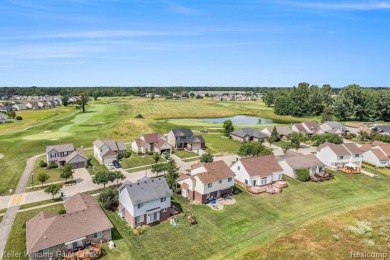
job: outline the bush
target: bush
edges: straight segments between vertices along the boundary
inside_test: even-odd
[[[305,169],[299,169],[297,172],[297,179],[300,181],[305,182],[310,180],[310,175],[309,170]]]
[[[57,214],[62,215],[66,213],[66,210],[64,209],[62,209],[57,212],[59,213]]]
[[[142,156],[143,155],[141,151],[140,150],[137,154],[139,155],[137,156]]]
[[[51,169],[58,168],[58,165],[55,163],[54,162],[50,163],[50,165],[48,167],[48,169]]]
[[[122,160],[124,156],[122,155],[124,154],[119,154],[118,157],[119,160]]]
[[[41,168],[46,167],[47,167],[47,163],[43,160],[42,159],[39,163],[39,165]]]
[[[16,116],[16,120],[22,120],[23,119],[22,116]]]
[[[175,191],[175,193],[180,195],[181,193],[181,189],[180,188],[176,188]]]
[[[145,119],[144,118],[142,114],[138,114],[135,118],[141,119]]]
[[[132,155],[130,153],[126,151],[123,155],[124,158],[128,158]]]

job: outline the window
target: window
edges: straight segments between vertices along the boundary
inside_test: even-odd
[[[144,222],[144,215],[139,215],[141,216],[137,216],[136,219],[136,223],[138,224]]]
[[[248,180],[246,178],[244,182],[246,183],[244,184],[248,184]]]
[[[42,256],[45,256],[43,257],[48,256],[49,256],[49,252],[50,254],[49,249],[43,249],[42,252]]]
[[[219,184],[223,183],[222,182],[222,180],[219,180]]]
[[[141,203],[137,205],[137,206],[139,210],[142,206],[143,208],[143,203]]]
[[[339,158],[340,160],[344,159],[344,156],[340,156]]]
[[[240,170],[240,166],[237,166],[237,170]]]
[[[355,154],[355,158],[357,158],[361,156],[359,154]]]
[[[282,174],[279,174],[279,180],[283,179],[282,178]]]
[[[164,197],[160,199],[160,202],[165,202],[166,201],[166,197]]]
[[[261,184],[263,185],[267,183],[267,178],[266,177],[261,179]]]
[[[164,207],[163,212],[167,212],[167,208],[165,208]]]
[[[97,239],[102,237],[102,232],[100,231],[101,232],[94,233],[93,236],[94,239]]]
[[[228,180],[228,182],[231,182],[232,181],[232,177],[229,177]]]
[[[212,183],[209,183],[208,186],[208,188],[212,188]]]

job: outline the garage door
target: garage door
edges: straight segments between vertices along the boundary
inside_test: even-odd
[[[201,143],[193,143],[192,148],[193,151],[200,150],[201,150]]]
[[[73,169],[84,168],[84,163],[82,162],[78,163],[74,163],[72,164],[73,168]]]

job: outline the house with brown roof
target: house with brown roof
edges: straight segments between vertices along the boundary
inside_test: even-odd
[[[232,194],[234,183],[234,173],[223,160],[209,163],[198,163],[192,166],[191,171],[189,174],[181,173],[178,179],[178,184],[180,184],[181,192],[182,196],[192,201],[204,204],[208,203],[210,200],[218,198],[222,196]]]
[[[356,173],[360,172],[363,155],[362,151],[357,145],[353,143],[335,144],[326,142],[317,148],[317,155],[316,153],[317,158],[324,162],[326,166],[330,167],[336,170],[340,170],[345,172]]]
[[[186,149],[190,151],[193,151],[202,150],[206,148],[204,138],[200,135],[194,136],[192,130],[187,128],[183,128],[179,129],[173,129],[168,133],[167,140],[170,145],[176,149]]]
[[[282,180],[282,176],[283,170],[276,159],[273,155],[266,155],[268,156],[252,157],[244,157],[232,164],[229,168],[235,173],[235,181],[240,185],[250,191],[255,191],[257,188],[259,192],[266,192],[267,186],[271,186]]]
[[[309,135],[314,134],[319,134],[323,133],[323,132],[320,127],[320,126],[317,122],[311,121],[307,121],[309,122],[296,123],[292,125],[292,130],[293,132],[297,132]]]
[[[172,147],[167,141],[167,137],[161,134],[157,133],[154,133],[150,134],[145,134],[140,137],[141,138],[135,139],[132,143],[132,150],[137,153],[141,153],[143,154],[152,152],[161,153],[159,154],[166,152],[172,152]]]
[[[73,144],[60,144],[62,145],[46,146],[46,153],[47,165],[56,164],[59,166],[63,166],[66,163],[70,163],[74,169],[87,167],[88,162],[88,158],[84,154],[83,147],[76,149],[74,148]]]
[[[358,134],[362,131],[367,133],[368,135],[371,131],[370,128],[365,124],[361,122],[348,122],[344,123],[345,132],[355,135],[360,135]]]
[[[283,158],[278,161],[279,165],[283,168],[283,174],[291,178],[296,179],[298,170],[305,169],[309,171],[310,176],[312,179],[321,178],[325,177],[325,164],[321,161],[313,154],[302,154],[292,151],[288,151],[284,154]]]
[[[155,178],[149,178],[145,177],[135,182],[126,182],[118,188],[119,194],[119,213],[121,217],[125,219],[128,224],[133,228],[142,225],[147,225],[166,220],[171,216],[171,200],[172,192],[169,188],[165,178],[161,177]]]
[[[94,155],[97,160],[101,163],[106,164],[112,163],[114,160],[118,159],[118,155],[123,155],[126,151],[126,146],[124,142],[111,140],[101,140],[97,139],[93,144],[94,148]]]
[[[111,232],[113,226],[108,218],[99,205],[92,196],[78,193],[64,202],[64,206],[66,213],[61,215],[51,212],[42,212],[32,218],[26,222],[26,247],[31,259],[56,259],[66,253],[75,252],[85,248],[92,242],[98,243],[108,241],[112,239]]]
[[[360,148],[363,152],[363,161],[373,165],[377,167],[385,167],[390,165],[390,143],[374,143],[372,144],[366,144],[360,147]]]

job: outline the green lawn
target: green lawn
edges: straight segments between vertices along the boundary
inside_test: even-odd
[[[363,169],[364,169],[376,174],[379,173],[386,174],[390,176],[390,170],[389,168],[381,167],[382,168],[372,166],[366,163],[363,163],[362,165]]]
[[[38,158],[35,162],[33,170],[34,176],[33,180],[34,179],[33,183],[35,187],[41,185],[41,181],[40,183],[37,178],[40,173],[45,173],[49,175],[49,179],[43,184],[53,183],[51,182],[66,181],[60,177],[61,172],[61,168],[46,169],[46,167],[43,167],[43,168],[38,165],[41,160],[46,161],[46,156],[43,156]],[[31,186],[32,184],[32,177],[30,176],[27,186]],[[72,178],[68,179],[71,180]]]
[[[204,140],[205,138],[206,145],[209,150],[209,152],[214,153],[233,154],[238,152],[241,145],[241,143],[237,141],[230,139],[227,137],[217,134],[203,134]]]
[[[13,251],[17,252],[21,252],[23,256],[26,249],[26,236],[25,223],[30,219],[42,211],[58,212],[65,207],[61,204],[44,208],[36,209],[18,213],[17,215],[7,243],[5,249],[5,251],[9,252]],[[3,257],[4,260],[11,259],[16,259],[11,257]],[[28,259],[27,257],[17,258],[20,259]]]
[[[123,158],[120,163],[123,169],[131,168],[140,166],[154,164],[155,162],[153,158],[153,155],[139,155],[136,153],[132,151],[131,152],[130,151],[131,155],[129,158]],[[162,162],[165,160],[162,158],[160,158],[160,162]]]
[[[280,195],[251,195],[244,191],[235,196],[237,203],[232,206],[227,206],[221,211],[216,212],[205,206],[193,205],[178,195],[174,196],[175,203],[179,203],[184,210],[190,210],[197,218],[199,224],[190,228],[188,223],[179,216],[179,224],[176,228],[165,222],[152,228],[148,228],[145,233],[138,237],[132,234],[131,229],[114,213],[107,213],[119,232],[116,243],[125,256],[135,259],[178,259],[185,255],[191,259],[204,259],[208,258],[223,259],[229,259],[238,257],[252,250],[294,230],[303,224],[319,218],[346,211],[373,203],[390,202],[389,195],[390,176],[382,175],[380,180],[362,175],[354,176],[336,173],[336,178],[331,181],[320,183],[302,183],[298,181],[289,179],[289,186]],[[109,253],[105,258],[114,259],[118,255]]]
[[[198,153],[191,152],[184,150],[176,150],[175,149],[174,154],[177,156],[182,159],[190,158],[199,156],[196,154]]]

